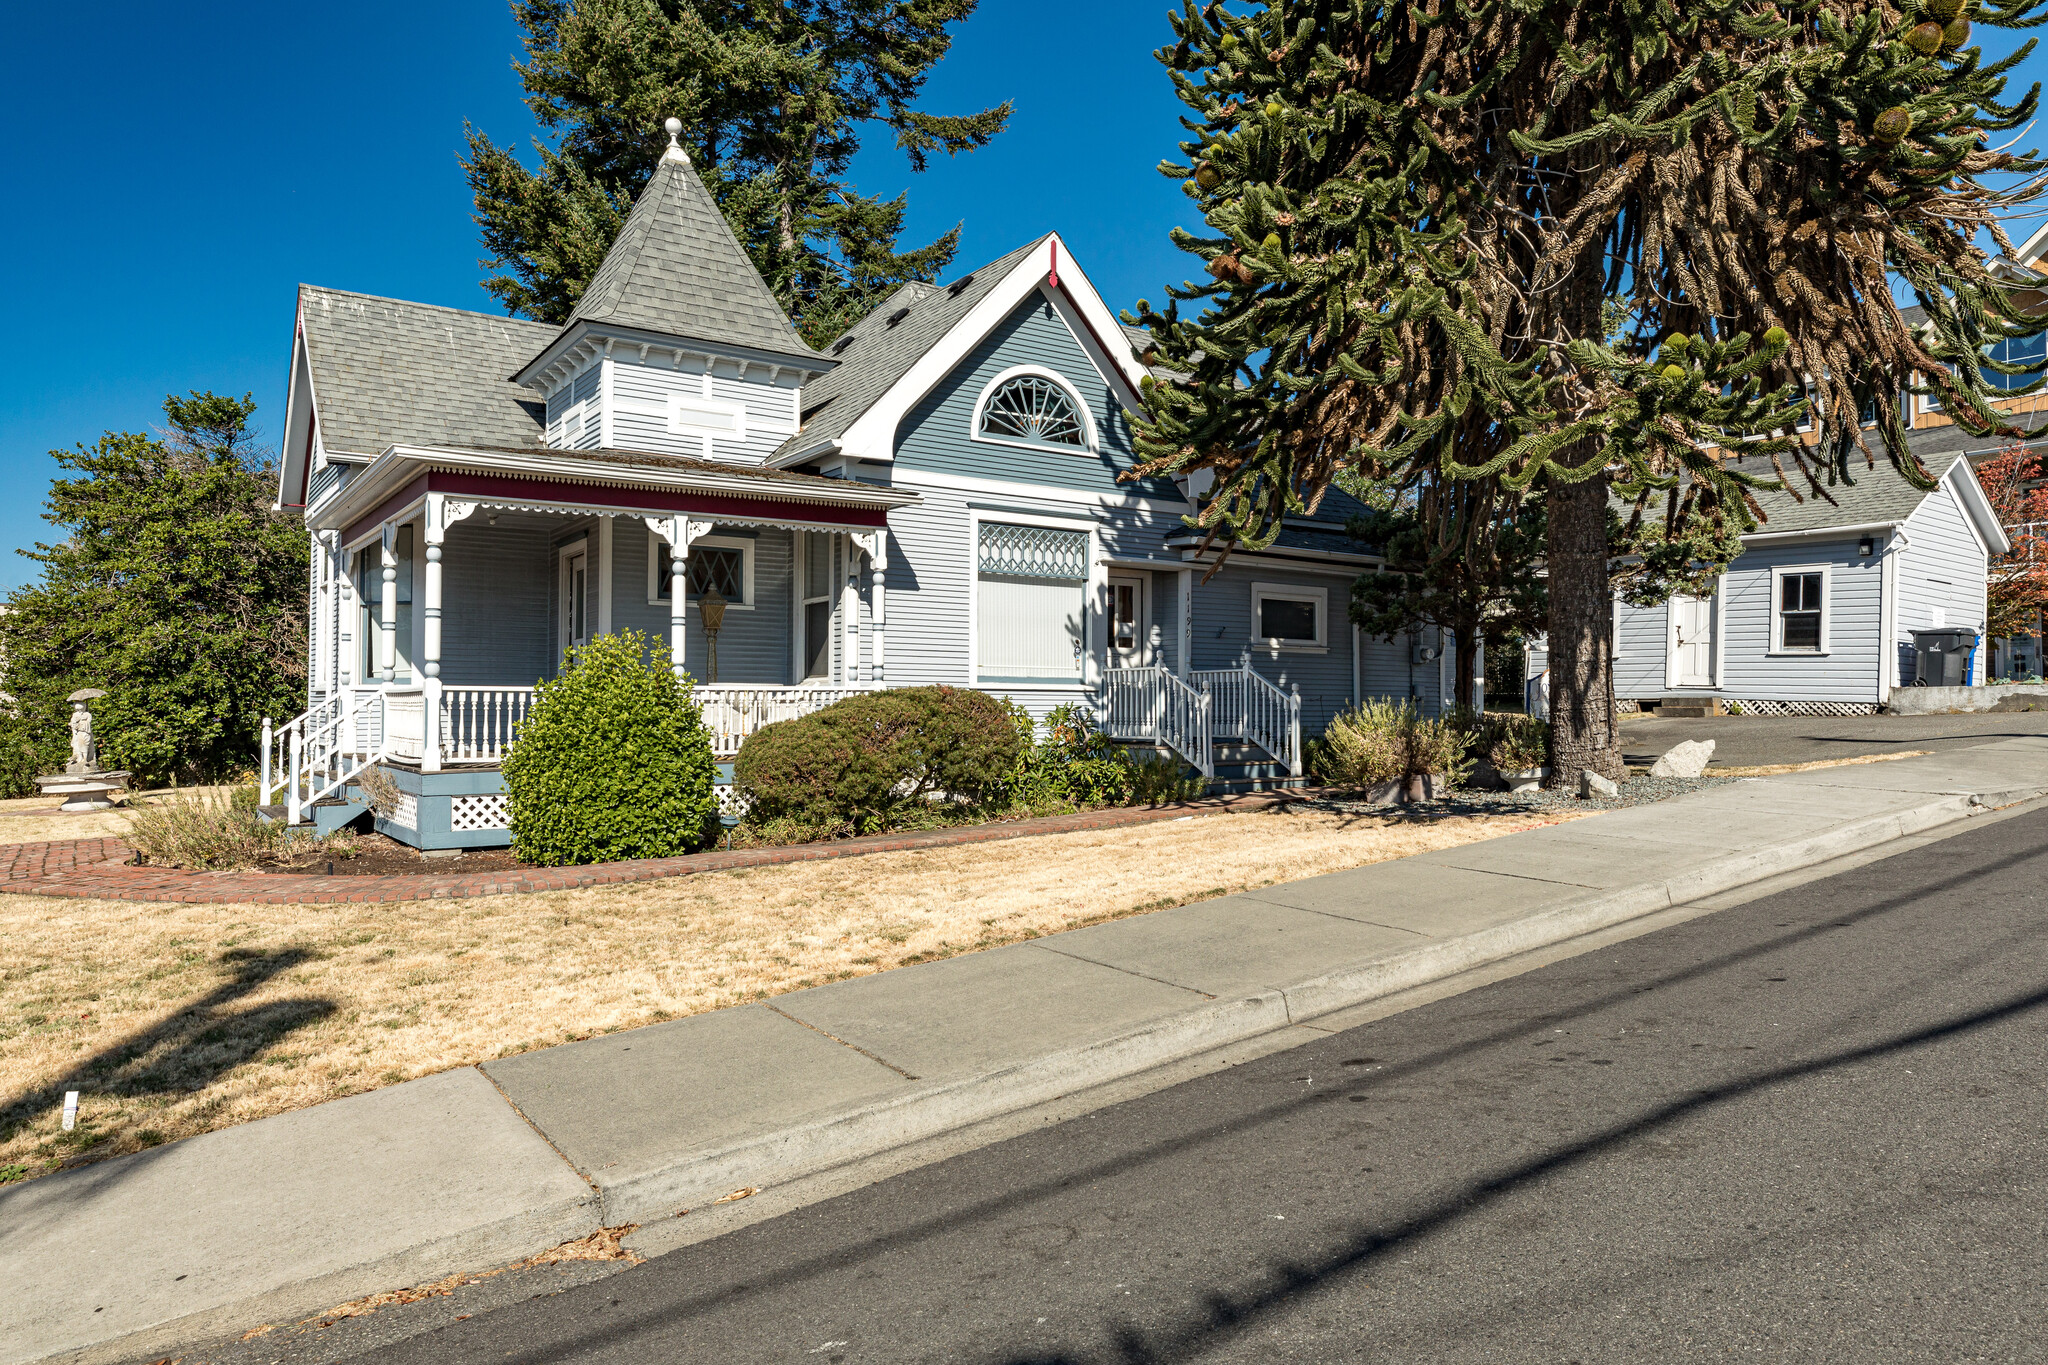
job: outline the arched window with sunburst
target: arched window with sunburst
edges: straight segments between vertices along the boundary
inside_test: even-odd
[[[974,433],[981,438],[1088,449],[1091,445],[1089,425],[1078,401],[1069,389],[1051,376],[1039,373],[1018,373],[999,378],[983,395]]]

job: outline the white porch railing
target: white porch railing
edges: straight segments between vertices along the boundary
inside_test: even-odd
[[[1211,696],[1188,685],[1164,667],[1105,669],[1104,732],[1114,739],[1162,744],[1199,770],[1205,780],[1215,777]]]
[[[769,684],[713,684],[696,686],[693,694],[702,711],[704,727],[710,732],[714,755],[722,761],[736,757],[743,740],[770,724],[807,715],[847,698],[877,689],[871,686],[789,686]]]
[[[259,775],[260,804],[270,805],[282,798],[289,824],[298,824],[306,807],[328,797],[354,779],[380,752],[384,726],[384,696],[376,689],[341,689],[298,717],[277,728],[266,718],[262,729]]]
[[[1290,776],[1298,778],[1305,772],[1301,734],[1299,685],[1285,692],[1252,669],[1248,654],[1232,669],[1192,671],[1190,678],[1192,685],[1213,697],[1212,722],[1215,739],[1240,739],[1258,745],[1287,767]]]
[[[534,687],[499,687],[449,686],[442,689],[440,736],[444,763],[495,763],[501,760],[512,742],[517,725],[524,720],[535,696]]]

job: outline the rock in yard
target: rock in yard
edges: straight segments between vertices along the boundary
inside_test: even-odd
[[[1619,798],[1619,789],[1616,783],[1590,770],[1582,770],[1580,775],[1579,794],[1582,799],[1590,799],[1596,797],[1608,799]]]
[[[1703,774],[1715,749],[1715,740],[1682,742],[1660,757],[1650,770],[1650,776],[1661,778],[1696,778]]]

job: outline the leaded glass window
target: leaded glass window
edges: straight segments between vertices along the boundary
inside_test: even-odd
[[[990,393],[984,405],[978,435],[1081,447],[1087,446],[1085,428],[1074,401],[1064,388],[1046,377],[1023,375],[1004,381]]]

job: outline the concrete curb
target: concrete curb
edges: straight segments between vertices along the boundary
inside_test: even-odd
[[[605,1224],[662,1220],[739,1187],[785,1182],[1084,1090],[1672,907],[1873,847],[1999,806],[2048,794],[2046,785],[1984,794],[1942,796],[1905,811],[1853,822],[1821,834],[1728,856],[1674,879],[1598,893],[1411,952],[1243,997],[1217,1001],[1135,1030],[991,1072],[812,1118],[774,1134],[693,1152],[655,1168],[623,1173],[585,1172],[600,1187]]]

